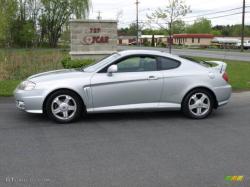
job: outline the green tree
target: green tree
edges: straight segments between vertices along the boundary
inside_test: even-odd
[[[173,22],[173,34],[180,34],[185,32],[186,26],[185,22],[181,20],[175,20],[177,21]]]
[[[233,36],[241,36],[241,28],[242,30],[241,25],[235,25],[231,26],[231,27],[230,31],[231,29],[230,35]],[[246,28],[245,32],[245,34],[247,30]]]
[[[164,29],[151,29],[147,28],[147,29],[142,30],[142,33],[145,35],[167,35],[167,31]]]
[[[16,18],[17,2],[16,0],[0,0],[0,5],[1,3],[0,10],[0,41],[3,46],[10,46],[12,41],[12,37],[10,33],[13,22],[14,19]]]
[[[214,29],[211,31],[211,35],[212,34],[215,36],[221,36],[222,34],[222,32],[220,30]]]
[[[32,46],[33,41],[34,42],[36,34],[35,32],[34,25],[31,20],[30,22],[28,22],[22,25],[22,29],[20,31],[20,41],[22,45],[23,46],[27,47]]]
[[[241,36],[241,25],[237,24],[239,25],[217,25],[213,27],[213,30],[217,30],[217,31],[221,32],[221,35],[226,36],[232,36],[237,37]],[[250,25],[245,25],[245,36],[250,36]]]
[[[212,31],[212,26],[211,21],[205,18],[199,18],[201,19],[197,19],[192,25],[187,26],[186,31],[188,33],[211,33]]]
[[[123,35],[132,36],[136,36],[137,34],[137,27],[136,23],[131,23],[128,27],[119,29],[119,34]],[[143,28],[140,24],[139,27],[139,31],[143,30]]]
[[[43,6],[42,11],[43,12],[40,18],[40,24],[42,28],[43,34],[46,34],[48,39],[49,45],[51,47],[56,47],[59,39],[63,30],[63,28],[68,22],[71,16],[73,17],[80,18],[84,18],[88,12],[89,10],[90,5],[90,1],[88,0],[61,0],[59,3],[58,0],[41,0]]]
[[[150,23],[152,23],[157,24],[160,28],[165,29],[167,30],[169,37],[170,35],[170,39],[172,38],[173,30],[173,23],[179,20],[189,12],[190,12],[190,7],[186,5],[184,0],[168,0],[168,5],[164,8],[159,8],[154,12],[150,15],[147,15],[148,18]],[[169,49],[170,54],[171,52],[171,47],[172,42],[170,42]]]

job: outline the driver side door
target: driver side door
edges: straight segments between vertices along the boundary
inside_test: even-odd
[[[91,80],[91,90],[93,101],[93,112],[115,110],[123,110],[140,109],[153,108],[157,107],[159,102],[163,85],[162,73],[158,69],[158,62],[157,57],[144,55],[134,56],[126,57],[113,63],[117,65],[118,69],[116,73],[112,73],[112,75],[107,75],[107,69],[110,65],[94,75]]]

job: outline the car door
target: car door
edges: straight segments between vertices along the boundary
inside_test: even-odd
[[[110,65],[94,75],[91,80],[91,90],[93,101],[93,106],[95,111],[102,110],[116,110],[157,107],[161,94],[163,83],[162,77],[162,73],[158,69],[158,62],[157,57],[144,55],[139,55],[133,56],[126,57],[113,63],[117,65],[118,71],[110,76],[105,72]]]
[[[174,108],[178,106],[184,89],[186,88],[187,78],[185,75],[185,72],[179,70],[180,65],[181,67],[181,62],[178,60],[166,57],[161,57],[158,59],[160,62],[160,66],[159,68],[163,74],[163,88],[162,95],[160,101],[160,107]]]

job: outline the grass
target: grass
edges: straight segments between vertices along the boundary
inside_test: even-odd
[[[228,60],[224,60],[227,64],[228,65],[226,70],[229,76],[229,82],[232,86],[234,91],[250,90],[250,63],[248,62],[240,61]],[[215,59],[199,57],[196,57],[196,59],[201,60],[214,60],[223,61],[220,59]]]
[[[62,64],[60,62],[64,56],[65,57],[68,53],[68,51],[56,49],[0,49],[0,80],[20,80],[24,79],[33,74],[35,74],[41,72],[62,68]]]
[[[21,81],[19,80],[3,80],[5,81],[0,81],[0,96],[12,96],[12,94],[14,90]]]
[[[20,81],[25,79],[29,76],[36,73],[62,68],[60,61],[67,55],[69,51],[65,50],[57,49],[0,49],[0,96],[12,96],[13,91]],[[250,90],[250,63],[238,61],[225,60],[228,65],[227,72],[228,72],[229,78],[234,91]],[[196,57],[197,59],[204,60],[220,60],[218,59],[211,59],[200,57]]]
[[[0,96],[12,96],[13,91],[20,81],[25,79],[29,76],[38,73],[51,70],[63,68],[61,62],[62,59],[67,55],[69,51],[62,49],[0,49]]]
[[[250,63],[242,62],[234,63],[236,62],[228,62],[228,69],[227,71],[229,75],[230,82],[232,85],[234,90],[250,90]]]

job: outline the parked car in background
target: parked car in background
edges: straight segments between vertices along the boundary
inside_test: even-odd
[[[145,50],[129,50],[115,53],[105,58],[99,62],[86,68],[51,71],[31,76],[17,87],[15,91],[15,95],[17,107],[30,113],[44,113],[57,122],[64,123],[72,122],[77,119],[84,113],[114,112],[127,111],[150,110],[181,110],[186,116],[196,119],[201,119],[207,117],[215,108],[227,104],[231,95],[231,87],[228,83],[228,77],[226,71],[226,63],[217,61],[201,62],[188,58],[171,55],[164,52]]]
[[[244,41],[243,45],[244,49],[250,49],[250,40],[245,40],[247,41]],[[236,47],[240,48],[241,46],[241,41],[239,41],[236,45]]]

